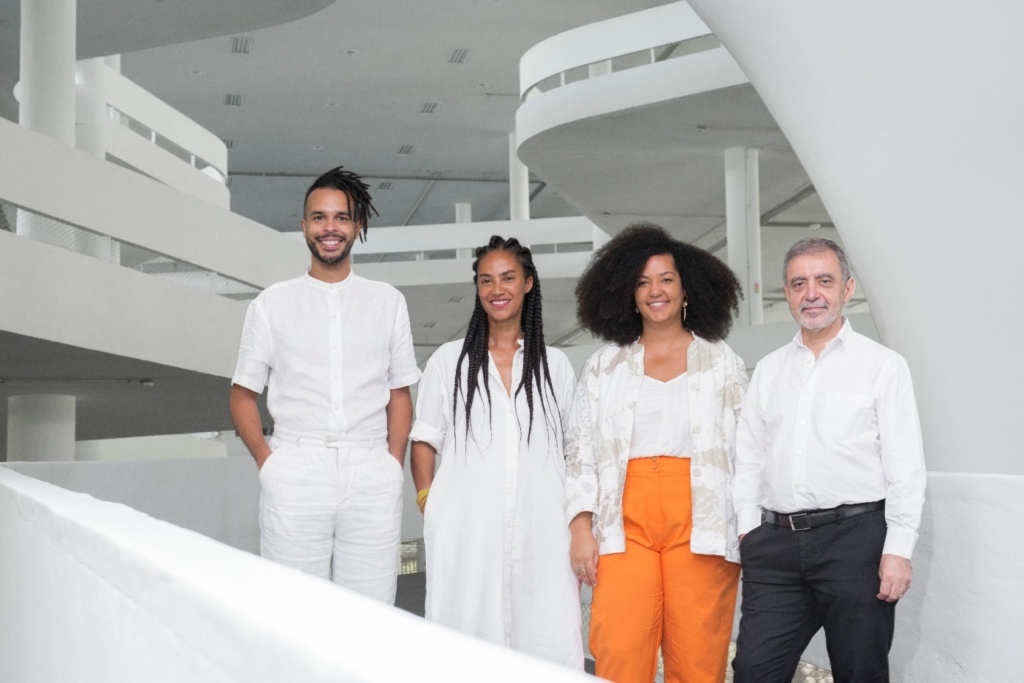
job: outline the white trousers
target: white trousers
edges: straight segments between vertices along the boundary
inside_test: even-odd
[[[325,440],[302,437],[275,437],[270,442],[272,453],[261,468],[259,478],[261,489],[259,520],[261,556],[323,578],[332,579],[337,584],[389,604],[394,604],[398,568],[402,509],[403,469],[383,444],[326,444]]]

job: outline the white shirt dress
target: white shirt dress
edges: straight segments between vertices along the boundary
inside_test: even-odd
[[[426,618],[489,641],[576,669],[583,669],[579,585],[569,561],[570,534],[566,524],[565,463],[563,452],[563,419],[570,407],[576,378],[564,353],[550,347],[546,349],[555,402],[547,390],[548,420],[541,409],[539,389],[535,387],[533,430],[528,443],[529,411],[524,391],[513,401],[506,391],[492,359],[489,363],[490,407],[481,380],[480,393],[474,397],[471,431],[467,437],[464,403],[461,398],[453,416],[455,370],[463,340],[443,344],[431,357],[419,386],[416,421],[410,439],[428,443],[436,449],[441,460],[426,504],[424,530],[427,566]],[[522,378],[523,351],[515,354],[512,376],[513,394]],[[468,357],[461,367],[463,391],[466,386]]]

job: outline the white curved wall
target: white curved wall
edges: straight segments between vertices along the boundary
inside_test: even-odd
[[[1020,254],[1024,252],[1024,226],[1019,205],[1024,185],[1024,89],[1024,4],[1011,0],[965,3],[858,1],[749,3],[738,0],[690,0],[693,6],[738,61],[792,144],[839,229],[864,286],[883,341],[906,356],[913,372],[924,431],[929,470],[1024,474],[1019,424],[1024,367],[1015,360],[1024,330],[1024,321],[1018,301]]]
[[[441,681],[587,681],[586,676],[479,641],[338,587],[115,504],[98,501],[0,468],[0,639],[0,680],[22,683],[157,683],[246,681],[250,683]]]

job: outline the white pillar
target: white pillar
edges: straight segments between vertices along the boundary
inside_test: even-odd
[[[740,307],[740,314],[737,322],[741,325],[763,324],[761,255],[758,150],[737,147],[725,150],[726,218],[728,258],[729,264],[740,281],[745,297]]]
[[[530,220],[529,178],[528,168],[518,159],[517,150],[516,133],[509,133],[510,216],[510,220]]]
[[[7,461],[74,461],[75,440],[76,400],[74,396],[60,395],[25,395],[8,397]]]
[[[76,70],[76,131],[75,144],[77,148],[101,159],[105,159],[106,150],[105,139],[106,121],[105,72],[104,57],[77,61]]]
[[[103,61],[105,65],[109,67],[117,73],[121,73],[121,54],[114,54],[103,57]]]
[[[472,204],[467,202],[455,203],[455,223],[472,223]]]
[[[76,0],[21,0],[20,48],[19,124],[71,145],[75,143],[75,76],[76,54]]]

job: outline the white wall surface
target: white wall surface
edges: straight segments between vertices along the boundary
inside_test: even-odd
[[[99,501],[0,468],[0,643],[0,680],[22,683],[136,683],[245,681],[249,683],[293,682],[498,681],[587,681],[585,676],[471,638],[316,579],[151,518],[123,506]]]
[[[930,473],[921,534],[913,557],[914,579],[910,590],[897,606],[896,631],[890,658],[892,679],[897,683],[1017,683],[1022,680],[1019,652],[1024,632],[1021,627],[1024,610],[1024,587],[1019,576],[1024,557],[1020,543],[1020,523],[1024,516],[1024,476]],[[819,632],[803,658],[824,668],[829,668],[823,635]]]
[[[1017,295],[1024,230],[1020,201],[1024,179],[1024,88],[1024,4],[1013,0],[993,0],[981,3],[867,0],[748,2],[741,0],[690,0],[692,6],[737,60],[792,145],[839,230],[860,277],[883,341],[905,356],[914,374],[929,470],[1024,474],[1019,424],[1024,365],[1014,361],[1024,332],[1024,321]]]
[[[68,462],[4,463],[3,467],[72,491],[89,495],[103,501],[123,504],[152,517],[201,534],[238,549],[259,554],[258,504],[259,496],[258,472],[251,458],[217,458],[96,462]]]
[[[75,442],[75,461],[115,461],[120,462],[143,459],[148,460],[212,458],[223,458],[228,456],[228,448],[226,444],[218,440],[202,438],[185,434],[105,439],[81,441]]]

